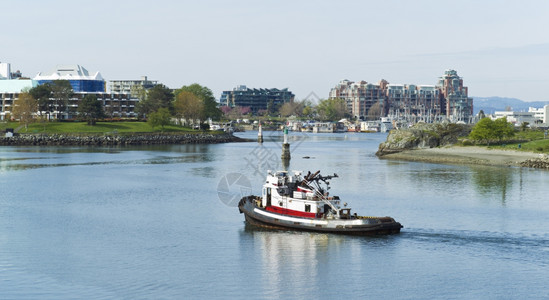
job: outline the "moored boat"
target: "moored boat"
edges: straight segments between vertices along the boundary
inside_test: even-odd
[[[342,203],[338,196],[329,196],[329,181],[338,175],[321,176],[319,171],[302,176],[301,172],[295,172],[280,171],[273,173],[269,171],[260,196],[246,196],[241,199],[238,206],[241,213],[244,213],[246,222],[253,225],[270,228],[303,230],[320,232],[363,235],[399,233],[402,225],[390,217],[376,217],[358,216],[356,213],[352,214],[346,203]]]

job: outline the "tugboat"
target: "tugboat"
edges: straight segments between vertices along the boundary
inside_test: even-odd
[[[304,177],[300,171],[280,171],[274,172],[268,171],[266,182],[263,186],[261,197],[251,195],[242,198],[238,205],[240,213],[244,213],[246,222],[252,225],[269,228],[312,231],[328,233],[334,233],[360,235],[393,234],[398,233],[403,226],[390,217],[376,217],[360,216],[351,213],[351,208],[347,208],[347,203],[343,203],[343,208],[341,208],[341,199],[337,196],[329,196],[329,180],[339,176],[336,174],[325,176],[320,175],[320,170],[314,173],[308,172]]]

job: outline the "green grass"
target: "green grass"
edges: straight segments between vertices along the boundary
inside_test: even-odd
[[[0,121],[0,133],[4,133],[7,128],[16,128],[20,125],[18,124],[20,123],[16,122]]]
[[[506,143],[504,142],[500,145],[490,145],[490,148],[497,149],[503,149],[524,151],[528,152],[541,153],[549,153],[549,139],[544,139],[544,131],[538,130],[528,130],[523,132],[521,131],[517,132],[513,138],[515,140],[522,140],[525,142],[520,142]]]
[[[513,138],[521,140],[527,140],[531,141],[541,139],[545,138],[544,137],[544,131],[540,130],[528,130],[526,131],[518,131]]]
[[[46,123],[34,123],[29,125],[28,129],[20,128],[18,132],[21,133],[46,133],[50,134],[61,133],[90,134],[127,133],[137,133],[162,132],[161,126],[153,128],[145,122],[98,122],[93,126],[87,125],[87,122],[48,122]],[[198,131],[185,127],[174,125],[168,125],[164,127],[163,132],[180,132],[197,133]],[[16,128],[20,126],[19,123],[11,123],[11,128]]]
[[[529,142],[515,143],[505,144],[501,145],[491,146],[491,148],[498,149],[506,149],[524,151],[528,152],[543,153],[549,153],[549,139],[537,139],[539,140],[527,141]],[[519,147],[520,144],[520,149]]]

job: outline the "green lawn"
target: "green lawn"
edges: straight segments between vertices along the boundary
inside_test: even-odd
[[[544,132],[540,130],[528,130],[524,132],[517,132],[513,139],[518,140],[524,140],[527,142],[513,143],[504,143],[500,145],[491,145],[490,148],[497,149],[508,149],[539,153],[549,153],[549,139],[544,139]]]
[[[18,132],[23,134],[28,133],[84,133],[88,134],[123,133],[154,132],[161,132],[162,130],[160,126],[153,129],[145,122],[98,122],[93,126],[87,125],[87,122],[48,122],[46,123],[34,123],[30,125],[28,129],[20,128]],[[200,132],[189,128],[173,125],[168,125],[164,127],[164,132]],[[16,121],[8,124],[2,124],[3,129],[10,127],[12,128],[16,128],[20,126]]]
[[[491,146],[491,148],[498,149],[498,148],[503,149],[508,149],[524,151],[530,152],[541,153],[549,153],[549,139],[539,139],[531,141],[519,143],[503,144],[504,145]]]

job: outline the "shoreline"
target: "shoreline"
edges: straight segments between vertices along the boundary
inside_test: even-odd
[[[0,146],[115,146],[138,145],[184,144],[208,144],[238,142],[245,142],[248,140],[240,138],[228,133],[221,134],[201,133],[139,133],[135,134],[113,135],[71,134],[27,134],[10,137],[0,137]]]
[[[380,159],[401,160],[433,163],[456,164],[484,165],[489,166],[507,166],[530,167],[536,167],[528,164],[530,162],[545,161],[542,155],[537,153],[511,150],[488,149],[483,147],[473,146],[451,146],[439,148],[430,148],[407,150],[401,152],[388,154],[381,156]],[[546,166],[541,168],[547,168]]]

